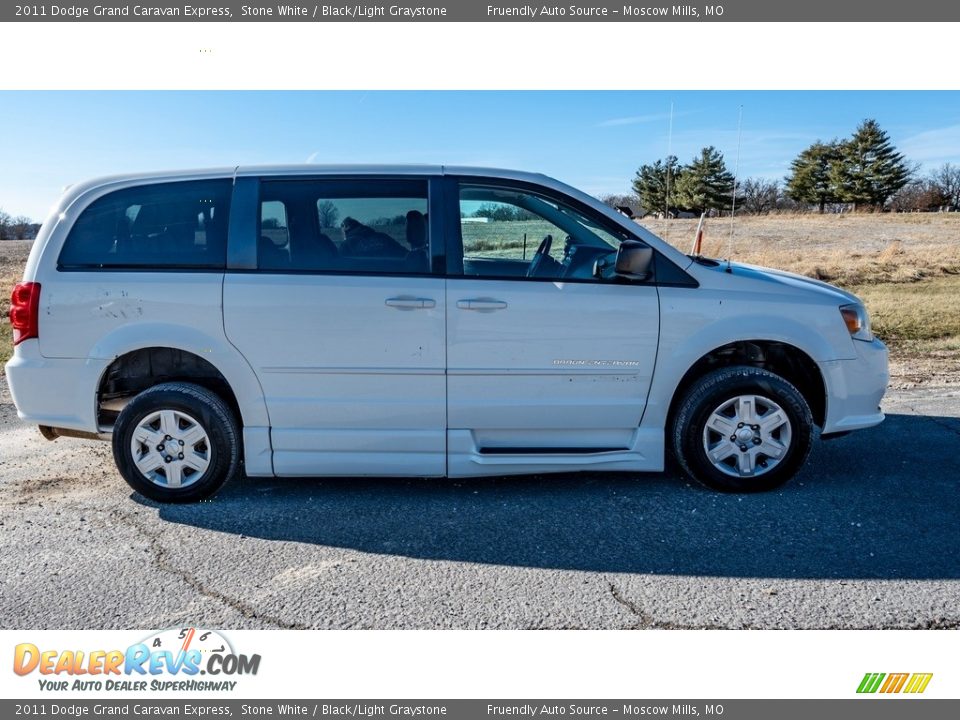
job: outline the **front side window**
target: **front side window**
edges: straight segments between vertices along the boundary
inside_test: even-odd
[[[258,267],[263,270],[394,274],[422,274],[430,271],[426,181],[416,180],[288,180],[266,181],[261,184],[261,195],[258,248]]]
[[[94,201],[82,212],[69,233],[59,259],[59,267],[69,269],[221,269],[225,267],[227,227],[233,181],[225,179],[154,184],[123,189],[108,194]]]
[[[571,279],[590,280],[594,278],[594,267],[597,261],[612,256],[625,235],[620,235],[571,206],[530,191],[496,186],[464,185],[460,189],[459,203],[464,275],[497,278],[522,277],[557,280]]]

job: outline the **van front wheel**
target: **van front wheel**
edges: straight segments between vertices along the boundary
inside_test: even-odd
[[[229,479],[237,474],[240,465],[239,428],[234,414],[219,396],[203,387],[189,383],[171,382],[157,385],[142,392],[129,402],[118,417],[113,434],[113,452],[117,467],[128,484],[141,495],[162,502],[191,502],[210,497]]]
[[[811,449],[813,421],[809,405],[797,388],[780,376],[761,368],[746,366],[735,366],[719,369],[705,375],[693,384],[682,399],[675,415],[672,430],[672,447],[674,455],[686,474],[709,488],[727,492],[756,492],[774,489],[789,481],[804,463]]]

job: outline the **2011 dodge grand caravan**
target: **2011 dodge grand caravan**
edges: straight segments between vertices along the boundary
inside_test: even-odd
[[[479,476],[583,470],[661,471],[668,449],[685,473],[715,490],[756,491],[778,487],[796,473],[809,453],[815,425],[825,437],[879,424],[887,375],[887,350],[871,333],[867,312],[857,298],[835,287],[787,273],[685,255],[583,192],[538,174],[462,167],[308,166],[238,168],[102,178],[69,188],[40,230],[10,309],[16,351],[5,369],[20,418],[38,425],[45,436],[111,437],[117,467],[134,490],[159,501],[191,501],[209,496],[241,470],[251,476]]]

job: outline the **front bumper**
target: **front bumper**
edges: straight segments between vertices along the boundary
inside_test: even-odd
[[[879,340],[875,339],[871,342],[852,340],[857,355],[855,359],[830,361],[819,363],[826,387],[826,418],[822,430],[823,434],[840,433],[874,426],[883,421],[884,415],[880,408],[880,402],[887,388],[889,376],[887,347]]]

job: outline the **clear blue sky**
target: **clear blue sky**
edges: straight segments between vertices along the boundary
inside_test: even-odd
[[[213,91],[191,92],[0,92],[0,209],[40,220],[65,185],[94,176],[129,171],[274,162],[416,162],[502,166],[544,172],[593,193],[626,192],[637,166],[667,155],[670,106],[674,107],[672,151],[685,163],[704,145],[715,145],[724,153],[731,171],[736,161],[738,111],[744,108],[740,176],[783,177],[792,158],[813,140],[847,136],[863,118],[876,118],[907,158],[929,168],[947,161],[960,164],[960,92],[741,91],[489,92],[358,92],[299,91],[257,92]]]

